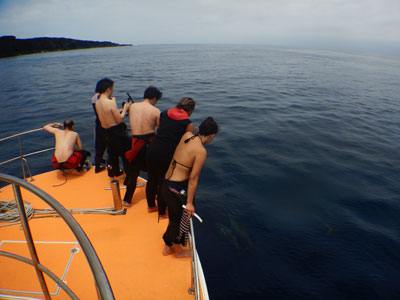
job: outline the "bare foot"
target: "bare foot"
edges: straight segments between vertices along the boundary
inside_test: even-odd
[[[130,207],[134,204],[124,201],[122,201],[122,205],[125,207]]]
[[[173,254],[175,251],[173,247],[170,247],[166,245],[164,245],[164,248],[162,252],[163,255],[166,256]]]
[[[164,214],[159,215],[159,220],[168,219],[168,215],[166,213]]]
[[[189,250],[182,250],[182,251],[178,253],[177,251],[175,254],[175,256],[178,258],[186,258],[191,257],[191,251]]]
[[[149,213],[158,211],[157,207],[155,206],[151,207],[148,207],[148,211]]]
[[[175,256],[178,258],[184,258],[191,257],[191,253],[190,249],[183,249],[181,245],[179,244],[174,244],[175,248]]]
[[[82,175],[83,173],[75,169],[74,168],[71,172],[72,174],[77,175]]]

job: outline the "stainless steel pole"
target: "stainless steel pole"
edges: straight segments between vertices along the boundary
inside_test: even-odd
[[[39,260],[30,229],[22,197],[21,191],[19,186],[13,184],[13,188],[14,194],[16,200],[21,221],[25,237],[35,270],[40,284],[45,298],[47,300],[51,300],[51,298],[44,276],[42,271],[39,266]]]

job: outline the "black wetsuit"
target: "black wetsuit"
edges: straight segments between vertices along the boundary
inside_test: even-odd
[[[125,152],[130,149],[130,139],[127,133],[127,127],[125,123],[121,121],[121,123],[106,129],[105,130],[105,134],[107,145],[109,165],[111,165],[111,173],[109,173],[109,177],[122,175],[119,168],[119,157],[121,157],[125,170],[127,167],[127,161],[125,158]]]
[[[182,205],[187,203],[187,198],[186,198],[189,180],[187,179],[183,181],[172,181],[168,179],[164,179],[161,184],[160,192],[168,205],[168,211],[169,223],[166,231],[163,236],[164,243],[171,247],[172,243],[186,245],[188,233],[189,232],[188,217],[183,208]],[[191,168],[173,159],[172,162],[172,172],[169,178],[171,177],[177,164],[178,164],[191,171]],[[190,141],[193,137],[186,140]],[[194,198],[193,203],[194,205]]]
[[[95,166],[97,169],[100,168],[103,158],[104,153],[107,147],[106,141],[105,130],[101,125],[97,112],[95,108],[95,104],[98,98],[97,96],[93,96],[91,101],[92,101],[93,108],[96,115],[95,126]]]
[[[160,191],[168,206],[168,211],[169,223],[166,231],[163,236],[163,239],[166,245],[170,247],[173,246],[172,243],[186,245],[186,239],[184,235],[180,235],[180,225],[183,213],[182,203],[186,205],[186,197],[182,195],[182,191],[187,192],[188,180],[178,182],[165,179],[162,181]]]
[[[124,183],[127,187],[127,189],[123,201],[128,202],[126,203],[131,203],[132,198],[136,189],[137,179],[141,171],[147,171],[146,160],[146,154],[152,138],[155,134],[153,133],[143,135],[133,135],[132,138],[134,138],[145,141],[145,144],[141,148],[137,154],[133,161],[127,164],[125,172],[126,172],[126,177]]]
[[[148,181],[146,187],[146,196],[149,207],[155,207],[156,194],[159,214],[162,215],[166,213],[166,204],[163,199],[163,195],[159,192],[161,181],[164,177],[173,156],[175,150],[181,138],[186,131],[187,126],[192,122],[188,119],[180,120],[171,119],[168,115],[168,111],[163,111],[160,115],[160,126],[147,154]]]

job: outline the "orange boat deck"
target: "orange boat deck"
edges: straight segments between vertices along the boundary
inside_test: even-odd
[[[173,255],[167,256],[162,255],[163,244],[162,235],[168,224],[168,220],[157,220],[157,213],[148,213],[144,187],[138,187],[135,192],[132,207],[128,208],[126,215],[92,214],[73,214],[73,216],[83,228],[97,253],[109,279],[115,298],[119,300],[138,299],[195,299],[188,292],[191,282],[191,258],[177,258]],[[84,254],[68,226],[58,217],[34,217],[29,222],[41,264],[49,269],[65,282],[80,299],[97,299],[94,279]],[[64,177],[58,170],[35,176],[33,184],[45,191],[68,209],[108,208],[113,206],[112,191],[104,189],[111,186],[106,171],[95,175],[93,167],[90,171],[80,176],[68,174],[66,184],[59,186],[53,186],[64,182]],[[0,255],[0,294],[18,295],[32,299],[43,299],[38,281],[33,266]],[[0,227],[0,250],[17,254],[31,259],[22,228],[18,225]],[[47,204],[28,191],[22,189],[23,200],[28,202],[36,209],[48,208]],[[64,291],[57,288],[57,284],[45,275],[46,281],[53,299],[70,299]],[[0,201],[9,201],[15,199],[10,185],[1,190]],[[121,197],[126,192],[121,189]],[[25,291],[24,293],[14,291]]]

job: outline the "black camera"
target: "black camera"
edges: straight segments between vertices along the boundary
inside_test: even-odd
[[[128,97],[127,101],[126,101],[122,102],[122,108],[123,108],[126,102],[130,103],[134,103],[134,101],[132,97],[130,95],[128,91],[127,93]]]
[[[128,91],[127,93],[128,97],[127,101],[131,103],[134,103],[134,101],[132,97],[130,95]]]

